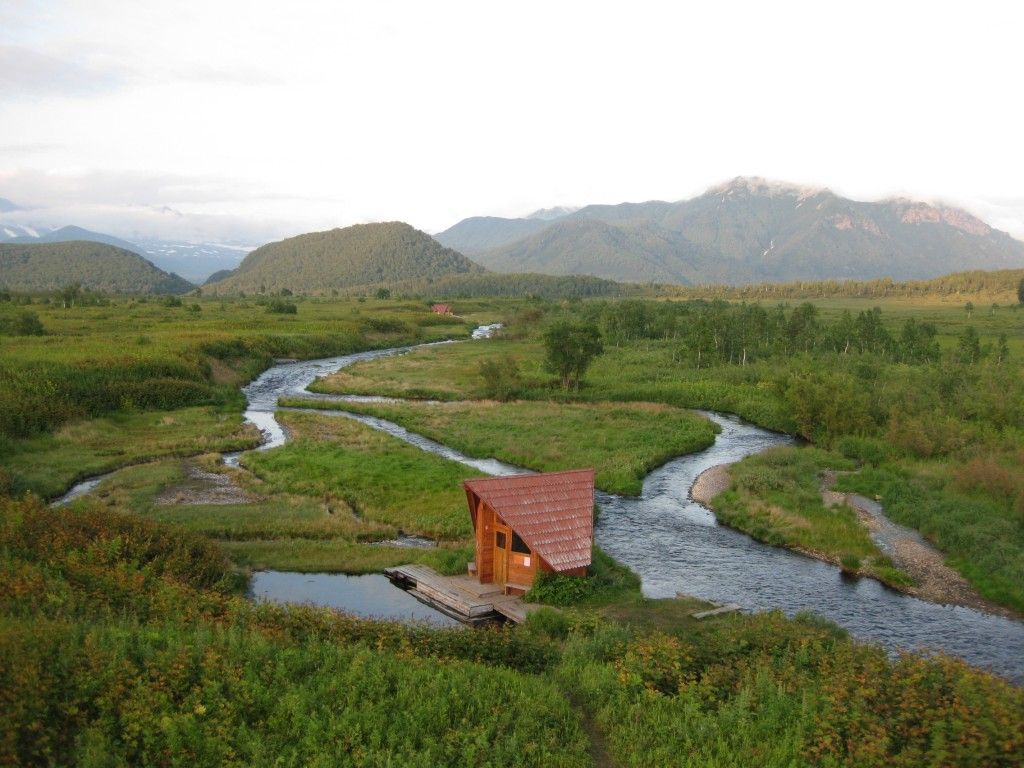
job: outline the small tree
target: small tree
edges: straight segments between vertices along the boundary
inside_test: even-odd
[[[968,326],[961,335],[958,346],[957,353],[958,358],[962,363],[973,364],[977,362],[981,357],[981,352],[980,339],[978,333],[972,326]]]
[[[60,294],[63,308],[69,308],[74,306],[74,301],[80,296],[81,290],[80,284],[74,283],[75,284],[70,284],[61,289]]]
[[[974,306],[972,302],[968,301],[965,305],[965,309],[967,314],[968,319],[970,319],[974,310]]]
[[[1024,277],[1022,277],[1018,285],[1017,293],[1019,305],[1024,305]]]
[[[596,325],[589,323],[578,323],[567,320],[560,320],[548,327],[543,334],[545,350],[545,367],[551,372],[557,375],[563,389],[578,389],[585,372],[595,357],[603,352],[603,347],[600,333]]]
[[[514,398],[520,385],[520,375],[517,363],[509,354],[501,358],[484,360],[479,363],[479,372],[484,381],[484,393],[486,398],[502,401],[507,401]]]
[[[1007,341],[1007,337],[1005,333],[1001,333],[998,338],[996,346],[996,359],[998,364],[1001,364],[1007,361],[1009,357],[1009,350]]]
[[[391,295],[391,291],[386,288],[379,288],[376,293],[376,298],[382,300],[390,299]]]

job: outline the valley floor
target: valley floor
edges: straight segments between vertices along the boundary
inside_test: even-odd
[[[473,551],[461,480],[479,474],[470,467],[429,454],[336,413],[277,412],[291,440],[279,449],[244,453],[237,469],[219,463],[220,452],[254,444],[231,408],[191,406],[69,421],[49,437],[27,437],[2,458],[8,485],[54,495],[82,473],[126,464],[69,509],[49,509],[33,498],[2,497],[0,550],[0,762],[18,765],[113,764],[224,765],[725,765],[1019,765],[1024,742],[1022,689],[949,657],[907,655],[893,661],[881,648],[853,641],[838,627],[809,615],[732,615],[697,621],[690,615],[708,605],[689,598],[654,600],[641,596],[638,579],[598,550],[585,596],[536,613],[519,629],[473,631],[403,626],[304,607],[249,603],[241,568],[369,573],[413,559],[447,573],[462,572]],[[684,409],[696,405],[736,412],[767,426],[798,431],[795,417],[762,366],[690,374],[672,362],[673,349],[653,341],[612,347],[598,358],[579,393],[551,389],[537,339],[528,334],[520,340],[441,346],[357,366],[321,381],[314,390],[434,398],[452,403],[316,403],[383,417],[464,451],[544,470],[594,465],[600,488],[630,497],[652,469],[714,441],[714,426]],[[738,464],[716,503],[724,517],[767,515],[761,537],[793,546],[830,547],[843,567],[896,583],[908,577],[878,547],[856,513],[822,504],[821,472],[862,468],[839,479],[841,491],[881,495],[886,512],[934,537],[966,576],[1012,606],[1015,532],[985,562],[965,562],[984,539],[952,541],[946,528],[930,534],[928,517],[907,510],[920,499],[936,510],[963,495],[982,525],[1002,525],[1003,507],[975,486],[945,484],[942,456],[912,464],[863,440],[824,448],[782,449]],[[483,401],[477,364],[500,354],[515,358],[519,373],[514,403]],[[438,546],[414,549],[392,546],[401,534],[431,538]],[[75,469],[72,448],[76,433],[96,455]],[[1003,450],[1005,434],[985,444]],[[555,587],[547,599],[564,603]]]

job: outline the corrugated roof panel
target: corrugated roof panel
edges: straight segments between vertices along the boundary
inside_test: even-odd
[[[465,488],[487,503],[524,541],[557,572],[590,566],[593,534],[594,469],[464,480]]]

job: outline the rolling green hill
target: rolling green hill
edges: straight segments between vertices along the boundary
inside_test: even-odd
[[[76,283],[89,290],[108,293],[152,294],[179,294],[189,292],[194,286],[176,274],[164,272],[136,253],[106,244],[88,241],[28,244],[0,244],[0,286],[10,290],[22,292],[44,292],[58,290],[65,286]]]
[[[220,293],[255,292],[275,292],[285,289],[298,293],[314,294],[442,277],[446,275],[480,273],[483,269],[460,253],[443,246],[424,233],[401,221],[350,226],[346,228],[300,235],[263,246],[250,253],[230,276],[209,286]]]
[[[896,280],[926,279],[964,269],[1004,269],[1024,266],[1024,244],[959,209],[901,199],[863,202],[843,198],[826,189],[810,189],[753,178],[738,178],[690,200],[588,206],[545,223],[534,219],[468,219],[435,236],[442,243],[464,251],[485,267],[501,272],[535,271],[550,274],[590,274],[614,280],[670,282],[684,284],[727,283],[731,284],[807,280],[868,280],[887,276]]]

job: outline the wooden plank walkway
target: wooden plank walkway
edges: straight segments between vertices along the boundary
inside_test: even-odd
[[[417,598],[451,616],[467,623],[474,624],[496,619],[500,616],[517,623],[524,621],[528,612],[537,606],[525,604],[518,596],[505,595],[500,588],[492,584],[482,584],[467,576],[444,577],[426,565],[409,564],[385,569],[384,573],[393,583],[407,590]]]
[[[691,616],[698,620],[734,612],[742,610],[741,606],[735,603],[731,603],[708,610],[691,613]]]

